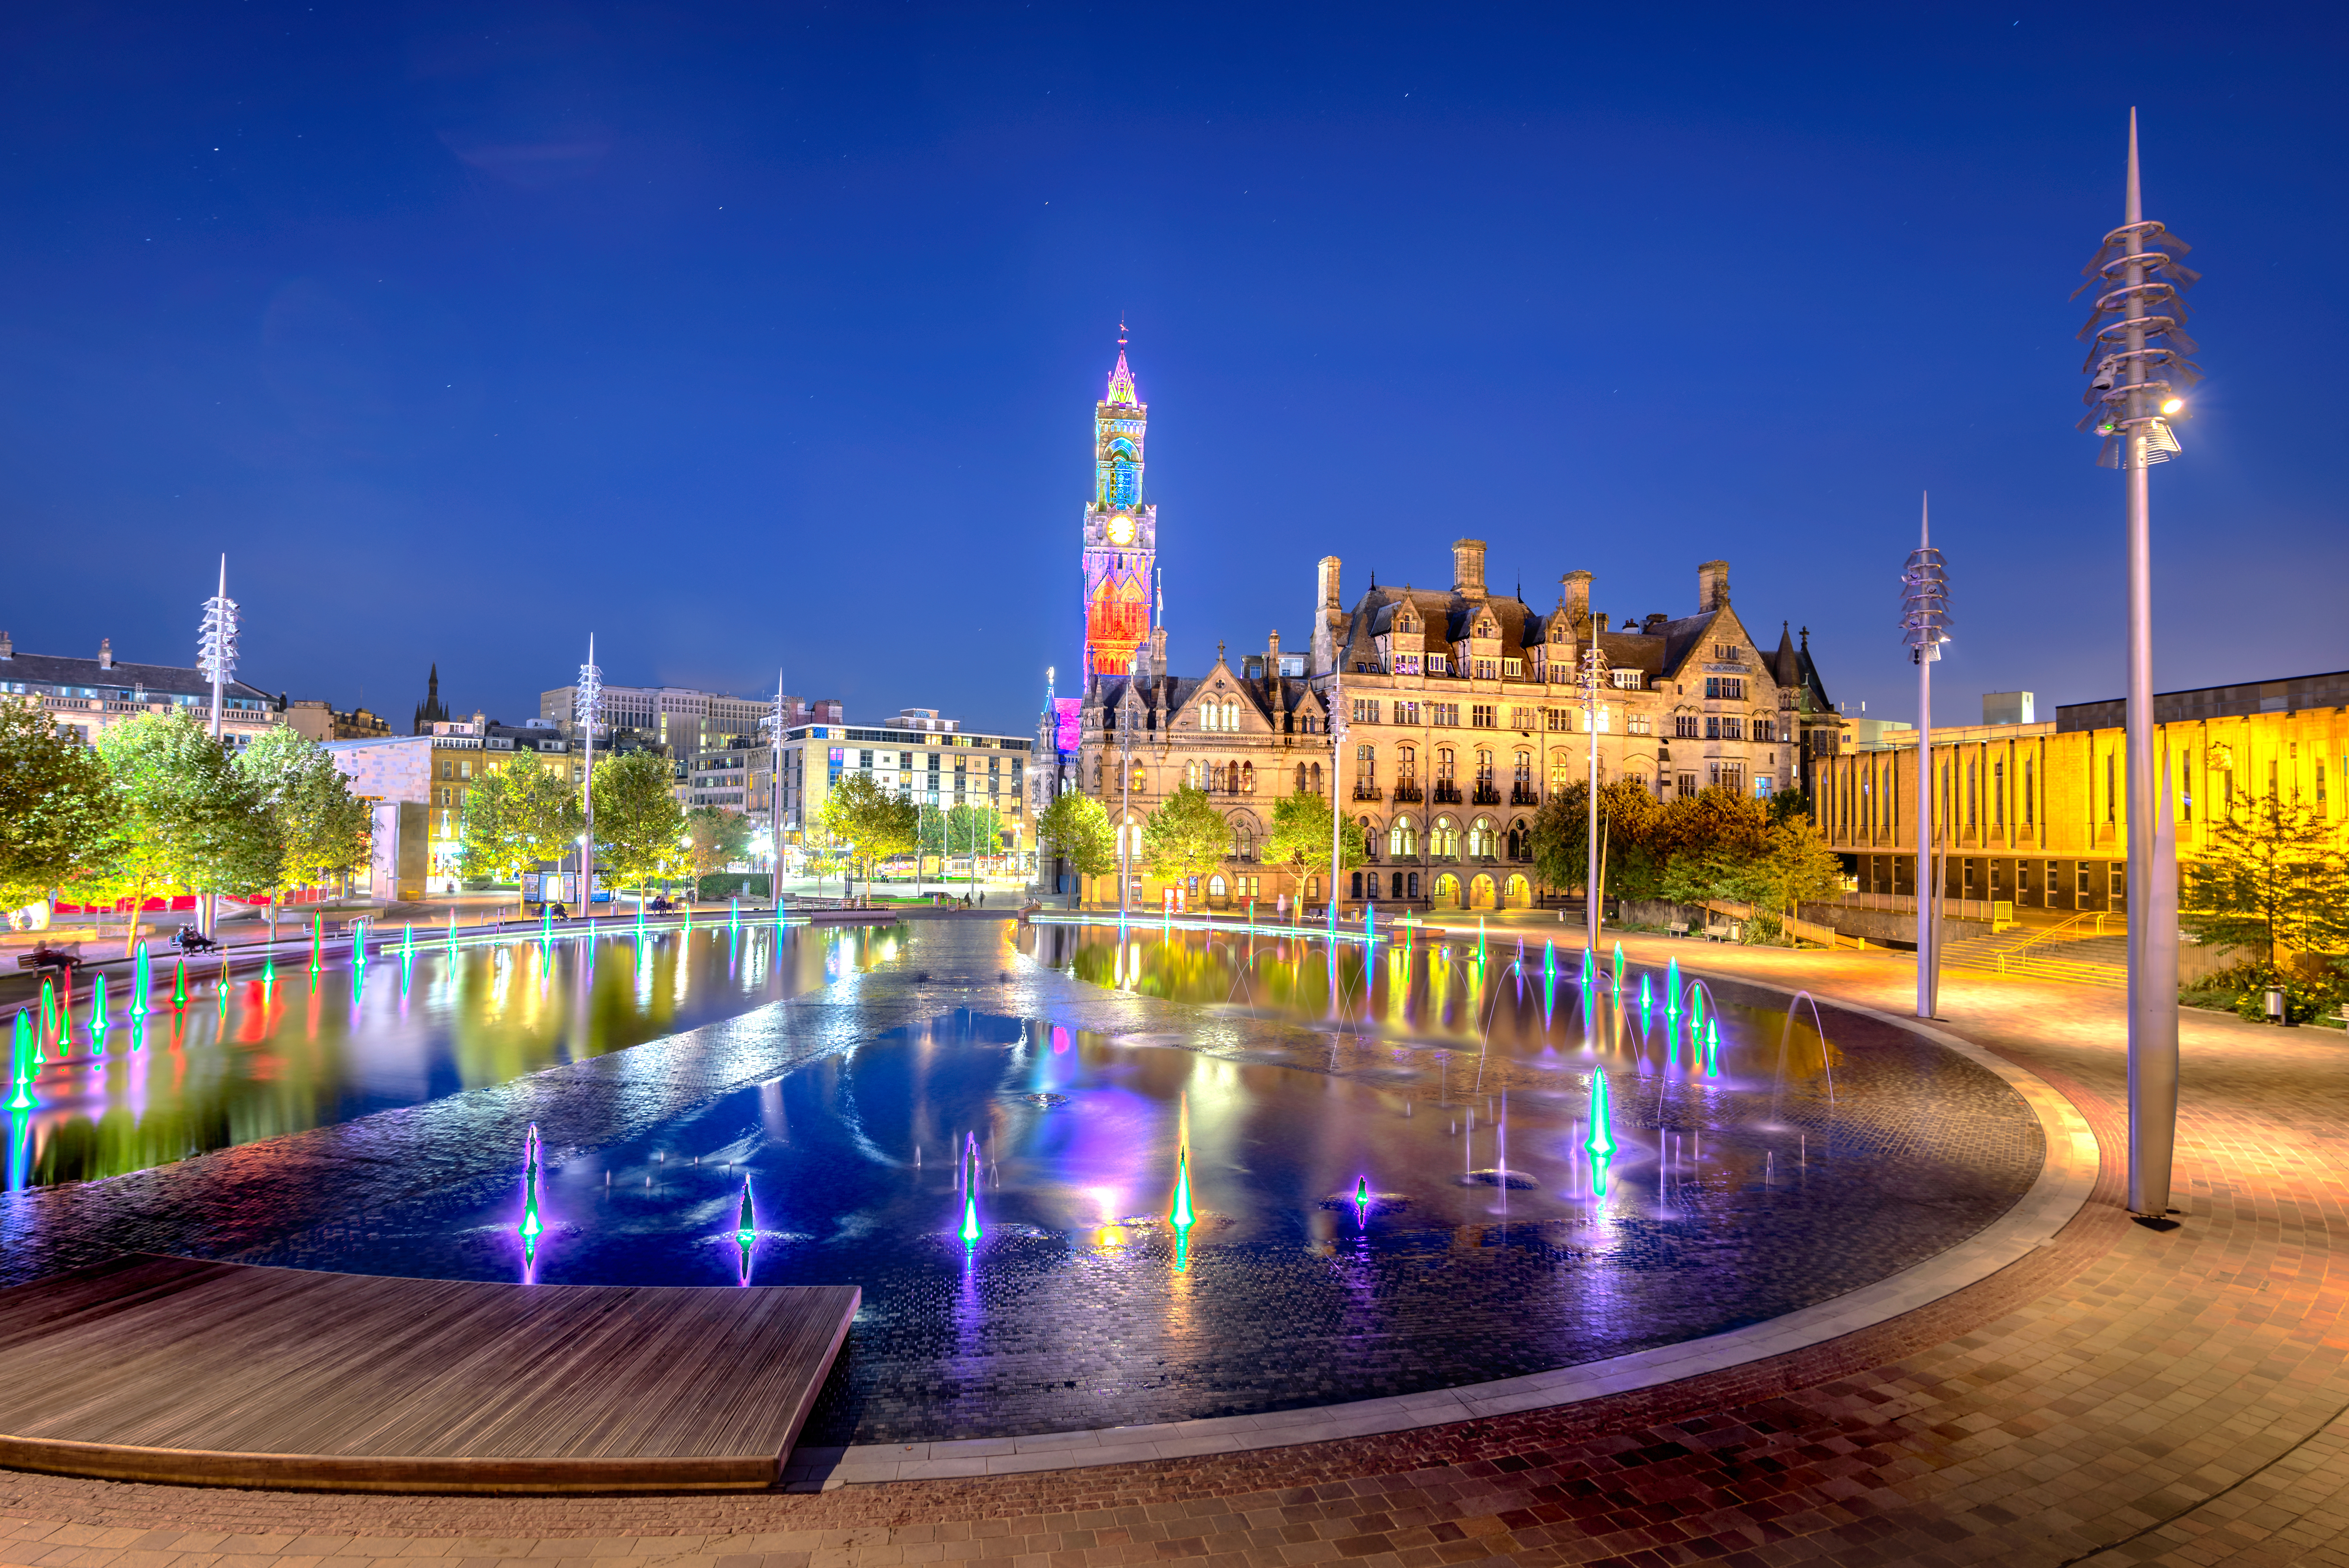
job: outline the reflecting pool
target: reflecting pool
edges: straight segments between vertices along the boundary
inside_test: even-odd
[[[240,1254],[252,1262],[541,1283],[859,1284],[866,1300],[804,1442],[885,1442],[1005,1435],[1278,1409],[1475,1382],[1600,1358],[1748,1325],[1855,1289],[1964,1240],[2006,1210],[2038,1173],[2037,1120],[1997,1075],[1887,1023],[1825,1008],[1789,1024],[1782,997],[1639,968],[1579,985],[1579,967],[1420,943],[1370,952],[1177,932],[1120,941],[1112,928],[1040,927],[1018,938],[1036,966],[994,985],[1002,927],[943,922],[906,925],[903,948],[842,1004],[869,1016],[926,1008],[619,1138],[544,1149],[516,1126],[497,1175],[448,1184],[338,1233],[314,1232]],[[968,1004],[935,1006],[930,966],[968,975]]]
[[[93,982],[57,995],[47,1022],[37,1001],[7,1020],[42,1057],[29,1076],[19,1066],[6,1175],[11,1189],[110,1176],[430,1099],[625,1048],[819,987],[895,952],[903,934],[889,928],[783,928],[724,921],[639,935],[620,923],[589,937],[577,926],[498,942],[470,938],[455,947],[419,933],[410,948],[378,929],[373,939],[392,946],[355,967],[351,942],[329,943],[315,975],[306,955],[261,964],[155,954],[142,1013],[138,990],[109,975],[102,1012]]]

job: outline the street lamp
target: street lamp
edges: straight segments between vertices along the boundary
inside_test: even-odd
[[[574,696],[574,719],[585,738],[585,758],[582,772],[585,832],[580,836],[582,881],[580,891],[583,908],[593,911],[593,838],[594,809],[592,781],[595,735],[601,719],[603,705],[602,672],[595,661],[594,634],[590,633],[587,662],[580,665]]]
[[[1917,827],[1917,1016],[1930,1019],[1937,1013],[1940,891],[1934,868],[1935,797],[1931,748],[1930,670],[1953,625],[1945,559],[1940,550],[1930,544],[1929,501],[1920,499],[1920,544],[1909,556],[1902,573],[1902,637],[1919,671]]]
[[[1602,696],[1609,681],[1608,660],[1599,644],[1594,618],[1578,674],[1588,740],[1588,859],[1586,882],[1587,951],[1593,965],[1597,964],[1601,925],[1600,890],[1599,884],[1599,800],[1598,736]]]
[[[2197,346],[2181,328],[2187,310],[2181,294],[2199,275],[2178,260],[2189,247],[2142,213],[2136,112],[2131,109],[2123,225],[2109,232],[2084,272],[2095,303],[2079,335],[2089,343],[2087,412],[2079,424],[2106,437],[2098,462],[2121,469],[2126,482],[2129,609],[2127,714],[2129,1170],[2127,1204],[2138,1215],[2161,1216],[2168,1211],[2173,1159],[2178,1071],[2176,834],[2157,774],[2151,663],[2149,521],[2149,468],[2181,450],[2169,420],[2186,410],[2177,386],[2197,382],[2200,373],[2189,357]]]
[[[212,738],[218,744],[222,735],[223,689],[235,666],[238,651],[238,606],[225,593],[225,553],[221,556],[218,593],[205,603],[199,631],[199,668],[211,678],[212,690],[210,730]],[[215,929],[216,895],[207,891],[202,899],[202,930],[209,936]],[[134,934],[139,922],[135,910],[131,920]]]

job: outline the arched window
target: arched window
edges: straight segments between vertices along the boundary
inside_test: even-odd
[[[1443,859],[1457,858],[1459,851],[1458,832],[1454,821],[1447,814],[1435,819],[1429,834],[1429,851],[1432,856]]]
[[[1474,820],[1468,834],[1468,854],[1473,858],[1492,858],[1498,852],[1495,827],[1491,819],[1480,816]]]
[[[1240,779],[1241,792],[1250,794],[1255,793],[1256,784],[1255,774],[1252,760],[1241,765]]]
[[[1241,792],[1241,767],[1237,762],[1226,763],[1226,771],[1227,793],[1237,794]]]
[[[1549,785],[1553,790],[1563,789],[1574,780],[1571,755],[1566,748],[1558,748],[1550,751]]]
[[[1514,782],[1520,786],[1530,786],[1533,781],[1533,767],[1531,752],[1520,750],[1514,754]]]
[[[1482,785],[1490,785],[1493,781],[1493,755],[1490,750],[1480,748],[1475,753],[1476,782]]]
[[[1322,766],[1317,761],[1310,765],[1310,791],[1315,794],[1319,794],[1322,789]]]
[[[1208,892],[1212,897],[1220,898],[1225,896],[1226,892],[1226,884],[1224,877],[1218,873],[1211,876],[1208,884]]]
[[[1395,861],[1416,860],[1418,851],[1416,825],[1407,817],[1399,817],[1391,824],[1388,834],[1389,845],[1389,858]]]
[[[1307,776],[1306,765],[1299,763],[1296,766],[1295,774],[1294,792],[1299,794],[1306,792]]]
[[[1397,749],[1398,783],[1405,785],[1411,784],[1415,779],[1416,751],[1414,746],[1403,745]]]
[[[1234,826],[1233,854],[1235,859],[1243,861],[1253,861],[1255,853],[1255,837],[1252,826],[1243,821],[1235,821]]]
[[[1102,793],[1103,787],[1103,758],[1096,757],[1094,763],[1092,786],[1095,795]]]
[[[1185,762],[1185,788],[1195,789],[1201,788],[1201,764],[1195,759]]]
[[[1239,728],[1239,705],[1235,701],[1225,703],[1225,730],[1237,733]]]
[[[1378,859],[1379,845],[1375,824],[1367,816],[1358,818],[1357,826],[1362,833],[1365,859],[1374,861]]]
[[[1521,858],[1521,839],[1519,828],[1514,824],[1508,829],[1506,835],[1506,854],[1508,859],[1515,861]]]
[[[1436,752],[1436,780],[1441,783],[1449,783],[1454,780],[1454,753],[1450,748],[1439,748]]]
[[[1139,761],[1131,765],[1130,788],[1133,793],[1143,793],[1146,788],[1144,765]]]

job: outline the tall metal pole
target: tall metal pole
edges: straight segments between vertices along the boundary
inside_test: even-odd
[[[212,678],[211,736],[216,742],[222,738],[224,681],[226,677],[228,659],[225,655],[227,650],[222,647],[221,655],[210,659]],[[211,609],[214,619],[220,615],[220,607],[226,604],[225,578],[225,553],[221,556],[218,591]]]
[[[777,910],[782,907],[781,883],[783,847],[783,766],[785,734],[790,717],[783,688],[783,671],[779,665],[771,762],[770,833],[771,837],[771,893]]]
[[[225,553],[221,558],[217,594],[207,602],[200,629],[200,666],[210,675],[212,685],[210,734],[216,745],[222,740],[223,727],[224,686],[234,667],[237,655],[237,607],[225,593]],[[202,896],[199,921],[202,931],[210,935],[215,928],[216,894],[208,890]],[[135,935],[138,913],[134,911],[132,923]]]
[[[601,671],[595,659],[594,633],[590,634],[587,662],[581,666],[574,694],[574,715],[585,740],[583,769],[584,829],[581,846],[581,904],[583,912],[593,913],[594,812],[592,780],[595,735],[601,707]]]
[[[2091,342],[2090,415],[2125,479],[2128,600],[2127,716],[2129,1171],[2127,1204],[2136,1214],[2159,1216],[2168,1211],[2172,1178],[2178,1075],[2175,834],[2158,768],[2151,660],[2149,467],[2180,449],[2168,420],[2185,407],[2169,376],[2189,384],[2199,373],[2184,356],[2193,346],[2184,334],[2182,290],[2197,277],[2176,259],[2187,247],[2143,215],[2136,112],[2131,109],[2123,224],[2107,235],[2087,270],[2096,303],[2082,335]]]
[[[1588,854],[1586,882],[1586,948],[1593,964],[1597,964],[1600,934],[1599,753],[1598,738],[1602,693],[1608,679],[1606,657],[1599,643],[1595,617],[1589,624],[1589,645],[1584,655],[1581,675],[1588,747],[1587,823],[1588,829]]]
[[[1341,643],[1334,658],[1330,689],[1330,722],[1332,738],[1332,756],[1330,800],[1332,820],[1331,860],[1328,911],[1333,931],[1338,918],[1338,886],[1342,866],[1342,841],[1343,825],[1340,791],[1343,739],[1348,728],[1341,717],[1343,646]],[[1334,962],[1334,940],[1330,948]]]
[[[1902,638],[1919,669],[1919,717],[1916,779],[1917,1016],[1930,1019],[1937,1015],[1941,908],[1935,848],[1937,792],[1931,743],[1931,666],[1952,629],[1946,564],[1942,552],[1930,543],[1929,498],[1920,500],[1920,544],[1909,557],[1903,572]]]
[[[1128,902],[1131,883],[1130,853],[1131,757],[1135,739],[1133,721],[1135,695],[1133,687],[1140,666],[1139,660],[1130,671],[1126,686],[1118,705],[1117,729],[1119,739],[1121,808],[1117,828],[1119,854],[1119,908],[1121,930],[1129,919]],[[942,844],[946,841],[942,830]]]

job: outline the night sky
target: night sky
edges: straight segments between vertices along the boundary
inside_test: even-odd
[[[2048,705],[2122,692],[2122,491],[2079,417],[2078,269],[2120,215],[2126,111],[2143,106],[2147,210],[2194,243],[2204,383],[2180,459],[2154,473],[2159,684],[2169,688],[2349,666],[2343,457],[2344,14],[2331,7],[1701,7],[289,5],[14,6],[1,26],[0,621],[23,649],[191,664],[196,614],[222,549],[248,624],[241,674],[264,688],[408,716],[435,660],[450,705],[517,720],[573,674],[592,629],[608,680],[791,690],[846,699],[852,720],[935,706],[975,727],[1031,730],[1046,665],[1077,665],[1079,514],[1091,489],[1091,423],[1123,312],[1152,422],[1149,472],[1177,670],[1309,629],[1317,557],[1343,556],[1349,603],[1368,581],[1448,585],[1453,538],[1487,539],[1493,584],[1550,605],[1564,571],[1596,572],[1595,606],[1621,618],[1694,610],[1696,562],[1725,555],[1738,609],[1765,637],[1806,623],[1833,696],[1913,719],[1913,676],[1896,644],[1897,573],[1929,488],[1961,617],[1936,717],[1972,722],[1981,692],[2026,686]]]

